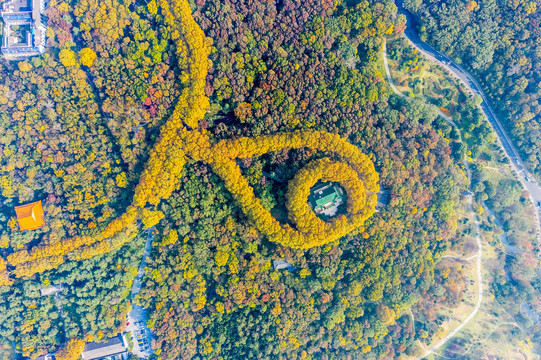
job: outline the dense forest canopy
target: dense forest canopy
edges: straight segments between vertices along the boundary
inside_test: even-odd
[[[539,177],[541,173],[541,105],[539,100],[541,96],[541,2],[537,0],[512,1],[506,0],[471,1],[461,0],[442,1],[436,0],[405,0],[404,5],[420,17],[421,35],[438,49],[460,62],[478,79],[496,111],[501,115],[502,122],[509,132],[529,169]]]
[[[347,140],[371,158],[390,202],[355,231],[323,246],[296,250],[271,241],[244,212],[219,172],[204,162],[189,159],[163,201],[151,202],[154,213],[143,219],[156,224],[156,237],[141,291],[135,300],[151,310],[148,325],[155,331],[154,350],[158,358],[311,358],[315,359],[390,356],[415,352],[415,334],[406,310],[433,289],[434,263],[449,245],[456,227],[456,203],[465,183],[449,144],[432,126],[437,114],[431,106],[389,97],[389,91],[375,65],[383,36],[392,32],[396,5],[387,1],[348,1],[340,5],[331,1],[199,0],[191,4],[195,20],[212,43],[204,89],[211,105],[203,118],[189,126],[203,129],[211,142],[297,131],[326,131]],[[2,257],[60,243],[70,237],[99,235],[137,199],[137,185],[159,141],[161,131],[188,89],[189,61],[200,62],[176,43],[179,19],[168,17],[166,1],[142,3],[131,0],[80,0],[69,3],[51,0],[48,9],[48,52],[23,62],[1,62],[0,133],[1,166],[0,251]],[[53,270],[49,264],[26,280],[16,279],[11,287],[0,286],[0,343],[15,344],[24,355],[35,357],[57,349],[66,339],[102,340],[124,330],[131,285],[136,274],[145,235],[136,223],[126,236],[111,244],[110,251],[72,256]],[[238,158],[235,163],[263,206],[280,222],[288,223],[287,184],[306,165],[327,156],[338,162],[341,158],[312,146],[289,148]],[[18,232],[12,207],[33,200],[43,200],[47,226],[35,232]],[[62,283],[63,311],[59,311],[52,297],[40,297],[39,288]],[[274,270],[271,264],[274,259],[286,259],[297,268],[293,272]]]

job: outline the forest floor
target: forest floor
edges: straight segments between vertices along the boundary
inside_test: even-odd
[[[400,57],[400,61],[389,61],[389,73],[393,80],[395,88],[401,93],[413,97],[421,96],[428,100],[432,104],[437,105],[443,99],[447,99],[456,98],[461,89],[459,81],[447,75],[444,68],[426,59],[414,48],[401,47],[396,40],[392,43],[395,57]],[[444,107],[448,112],[449,107],[446,103]],[[413,60],[415,63],[408,66]]]
[[[468,223],[475,223],[477,249],[471,244],[460,249],[453,249],[445,255],[437,266],[443,268],[454,262],[462,269],[466,286],[462,295],[462,301],[454,308],[440,306],[438,315],[446,319],[440,326],[439,336],[434,336],[428,344],[418,343],[424,352],[423,358],[459,358],[476,355],[494,355],[508,359],[524,358],[523,354],[531,358],[535,358],[529,345],[513,341],[513,331],[522,331],[513,317],[496,300],[493,291],[494,272],[502,272],[501,255],[504,245],[499,241],[495,240],[503,230],[496,228],[491,231],[481,230],[479,225],[481,220],[484,224],[492,222],[487,213],[478,215],[471,206],[472,198],[466,197],[468,211],[463,211],[463,216],[469,219]],[[422,97],[434,105],[438,99],[422,92],[415,94],[413,88],[408,86],[396,86],[394,82],[395,76],[399,76],[404,85],[409,84],[403,72],[392,72],[391,68],[399,69],[400,65],[387,58],[386,45],[384,43],[382,61],[390,86],[395,94],[402,97],[407,97],[401,90],[415,97]],[[423,63],[426,69],[436,69],[436,73],[428,74],[424,71],[416,73],[417,77],[425,76],[435,83],[449,85],[456,82],[449,74],[447,79],[434,79],[446,75],[425,59],[416,61]],[[511,166],[495,161],[488,161],[493,176],[502,179],[514,178]],[[492,145],[485,150],[493,153],[491,158],[498,158],[499,147]],[[455,91],[441,92],[453,98]],[[435,84],[429,94],[434,94],[433,89],[445,89]],[[533,222],[535,218],[533,214],[524,214]],[[471,159],[466,158],[464,165],[468,169],[468,163]],[[449,117],[439,111],[441,116],[450,121]],[[471,173],[467,176],[471,181]],[[452,126],[457,126],[451,120]],[[420,316],[415,316],[418,322]],[[418,85],[417,89],[424,89]],[[462,210],[466,210],[465,203]],[[535,210],[529,209],[528,213]]]

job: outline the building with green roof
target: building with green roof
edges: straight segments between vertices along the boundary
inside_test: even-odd
[[[347,199],[345,192],[337,183],[318,183],[311,191],[309,198],[309,203],[316,214],[322,215],[332,216],[336,214],[339,205],[343,204]]]

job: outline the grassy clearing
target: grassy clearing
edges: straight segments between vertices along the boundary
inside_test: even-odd
[[[444,71],[442,67],[422,57],[414,47],[408,45],[406,41],[401,36],[388,41],[388,59],[390,71],[395,85],[399,91],[411,97],[424,97],[431,103],[450,112],[459,102],[459,95],[462,90],[458,81]]]
[[[501,264],[501,250],[496,247],[489,245],[487,241],[483,241],[483,268],[484,296],[482,306],[476,317],[459,333],[438,351],[444,356],[456,358],[485,358],[489,356],[495,356],[499,358],[512,359],[518,358],[523,359],[522,353],[528,354],[528,358],[534,358],[531,348],[526,343],[515,340],[522,330],[512,324],[517,323],[516,319],[497,302],[491,286],[495,275],[503,271]],[[488,235],[494,235],[483,231],[483,239]],[[461,308],[455,308],[456,312],[461,312]]]
[[[513,359],[536,358],[532,350],[531,333],[520,330],[514,323],[523,327],[524,321],[520,316],[520,303],[499,304],[494,289],[506,286],[506,281],[511,275],[506,267],[506,249],[499,236],[505,231],[510,244],[519,248],[522,254],[531,253],[535,237],[534,209],[524,195],[516,192],[518,184],[507,159],[496,141],[496,137],[473,99],[469,97],[462,86],[439,66],[421,57],[401,38],[388,40],[388,61],[393,82],[399,91],[411,97],[422,97],[428,102],[437,106],[457,123],[467,148],[461,149],[468,155],[472,172],[472,188],[475,194],[475,209],[480,216],[483,248],[482,268],[483,276],[483,302],[477,315],[452,339],[438,350],[439,354],[452,358],[485,358],[490,355],[498,358]],[[464,262],[449,258],[439,259],[436,269],[437,274],[451,274],[452,284],[448,279],[444,280],[450,298],[427,305],[422,303],[413,310],[417,322],[421,322],[418,339],[427,350],[455,328],[474,310],[478,294],[476,259]],[[446,255],[468,258],[477,251],[473,215],[467,210],[466,199],[459,208],[456,240],[451,245]],[[438,132],[458,147],[457,137],[450,125],[440,118],[433,125]],[[494,218],[481,207],[484,200],[490,206],[505,229],[496,226]],[[541,312],[539,301],[529,305],[536,311]],[[432,355],[433,360],[442,357]],[[457,160],[462,157],[457,154]]]

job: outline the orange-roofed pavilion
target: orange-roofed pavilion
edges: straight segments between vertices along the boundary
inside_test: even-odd
[[[31,203],[15,207],[16,212],[21,231],[30,230],[34,230],[40,228],[45,225],[44,218],[44,214],[42,206],[41,201]]]

